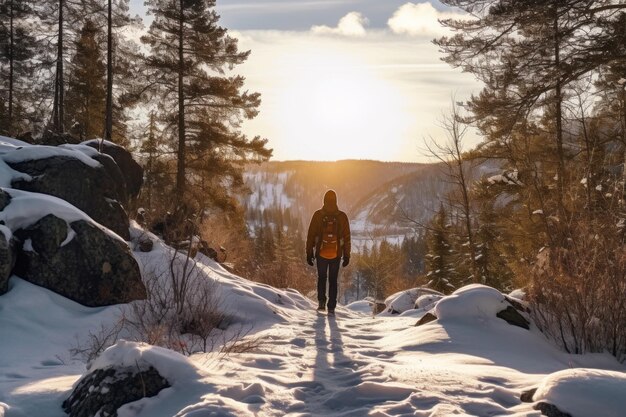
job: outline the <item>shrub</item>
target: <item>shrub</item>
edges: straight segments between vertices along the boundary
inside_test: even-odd
[[[536,324],[549,338],[555,341],[569,353],[600,352],[607,351],[623,362],[626,358],[626,260],[626,256],[619,231],[608,218],[603,221],[583,219],[571,227],[567,247],[555,249],[546,249],[539,256],[532,274],[532,282],[529,293],[530,299],[534,305],[533,313]]]

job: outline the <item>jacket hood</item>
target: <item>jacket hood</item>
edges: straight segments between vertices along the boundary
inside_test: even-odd
[[[334,212],[338,211],[337,196],[335,191],[333,190],[329,190],[325,193],[323,203],[323,210],[327,212]]]

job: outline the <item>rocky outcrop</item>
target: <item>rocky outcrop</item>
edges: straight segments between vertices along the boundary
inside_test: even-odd
[[[11,196],[6,192],[4,190],[0,189],[0,211],[5,210],[3,209],[9,205],[11,200]]]
[[[128,216],[120,202],[125,200],[126,193],[121,173],[112,159],[104,155],[99,155],[100,164],[96,167],[88,165],[79,159],[64,155],[57,155],[38,159],[22,160],[17,162],[7,161],[8,165],[14,170],[30,175],[30,179],[14,179],[11,184],[12,188],[51,195],[63,199],[83,211],[94,220],[113,231],[126,240],[130,240]]]
[[[531,403],[534,401],[533,398],[537,390],[537,388],[536,387],[528,390],[523,391],[520,396],[520,400],[523,402],[527,403]]]
[[[524,303],[510,296],[504,295],[505,301],[508,304],[506,308],[502,310],[497,313],[497,317],[503,319],[509,324],[523,328],[527,330],[530,329],[530,322],[525,315],[529,314],[529,310]]]
[[[84,376],[75,387],[68,399],[63,402],[63,409],[68,413],[70,417],[117,416],[117,411],[122,405],[139,400],[146,397],[152,397],[158,394],[161,390],[170,387],[169,382],[159,374],[157,370],[151,366],[142,368],[138,367],[110,367],[103,369],[98,369]]]
[[[512,325],[520,327],[528,330],[530,327],[530,322],[523,316],[520,313],[517,309],[512,306],[507,306],[507,308],[497,313],[496,316],[504,320],[508,323]]]
[[[153,250],[154,244],[153,240],[148,237],[144,236],[139,238],[137,248],[142,252],[150,252]]]
[[[12,233],[0,220],[0,296],[8,291],[8,281],[15,263],[15,241],[12,237]],[[0,188],[0,211],[10,204],[11,196]]]
[[[70,223],[50,213],[30,226],[14,232],[22,243],[22,248],[18,252],[15,273],[23,279],[46,288],[84,305],[94,307],[123,303],[146,298],[146,291],[142,282],[139,268],[126,243],[90,221],[78,220]]]
[[[0,230],[0,296],[8,291],[8,282],[14,266],[16,258],[16,254],[15,250],[16,246],[13,238],[6,239],[4,234]]]
[[[472,284],[456,290],[453,294],[439,299],[429,311],[426,315],[424,315],[416,325],[420,325],[435,320],[447,320],[453,318],[464,318],[474,316],[484,317],[486,315],[492,315],[492,317],[504,320],[509,324],[523,328],[527,330],[530,329],[530,321],[528,317],[528,308],[521,301],[512,299],[494,288],[479,284]]]
[[[429,312],[428,312],[423,316],[421,317],[415,325],[416,326],[420,326],[434,321],[437,320],[437,317],[433,314]]]
[[[564,412],[560,410],[554,405],[549,403],[543,402],[539,402],[532,407],[536,410],[538,410],[544,415],[550,417],[572,417],[571,414]]]
[[[131,198],[136,198],[138,195],[143,184],[143,168],[133,159],[132,154],[123,147],[108,141],[103,141],[96,139],[84,142],[83,144],[91,147],[111,157],[120,169],[125,181],[126,187]]]

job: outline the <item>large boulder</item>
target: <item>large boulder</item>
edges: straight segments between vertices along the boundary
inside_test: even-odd
[[[15,251],[15,240],[13,239],[11,230],[0,219],[0,296],[8,291],[8,281],[15,263],[16,256]],[[11,199],[10,195],[0,188],[0,211],[4,210],[5,207],[9,205]]]
[[[82,417],[105,416],[114,417],[118,416],[118,410],[122,405],[136,401],[146,397],[152,397],[156,395],[162,390],[171,386],[167,380],[160,375],[156,369],[150,366],[142,366],[120,367],[111,366],[103,369],[97,369],[83,377],[74,388],[70,396],[62,404],[64,410],[72,417]]]
[[[479,284],[471,284],[457,290],[451,295],[441,298],[430,311],[438,320],[459,319],[465,319],[473,317],[479,317],[483,319],[490,316],[496,318],[501,319],[512,325],[526,329],[530,329],[530,321],[528,317],[529,310],[522,301],[514,299],[493,288]]]
[[[68,202],[88,214],[92,219],[110,229],[126,240],[130,240],[128,216],[121,203],[126,200],[126,191],[121,172],[113,160],[108,156],[99,154],[95,160],[77,150],[38,146],[19,149],[1,157],[14,170],[28,175],[31,178],[12,178],[11,188],[56,196]]]
[[[572,417],[572,415],[568,413],[561,411],[556,405],[545,402],[539,402],[533,406],[534,409],[540,411],[542,415],[549,417]]]
[[[439,292],[426,287],[417,287],[395,293],[386,298],[384,302],[386,306],[385,313],[394,315],[403,313],[408,310],[420,308],[417,301],[421,299],[425,302],[425,297],[431,297],[431,304],[442,297],[443,297],[443,294]],[[422,307],[426,302],[422,303]]]
[[[15,274],[28,281],[46,288],[84,305],[92,307],[123,303],[146,298],[146,292],[137,263],[132,255],[127,243],[100,226],[88,220],[84,219],[69,222],[52,214],[48,214],[30,226],[14,231],[16,235],[23,244],[18,252]]]
[[[194,364],[187,357],[168,349],[119,339],[115,344],[107,348],[89,363],[87,373],[77,381],[70,395],[63,403],[63,408],[72,417],[134,415],[145,406],[157,409],[159,404],[151,401],[151,405],[144,401],[137,404],[130,404],[143,398],[156,396],[161,390],[171,387],[177,391],[188,389],[190,382],[201,380],[204,376]],[[142,415],[154,415],[145,409]],[[159,403],[167,402],[167,393],[163,393],[165,399]],[[129,405],[119,410],[125,404]]]
[[[104,141],[95,139],[82,143],[84,144],[98,150],[112,158],[120,169],[125,181],[126,187],[130,197],[135,198],[137,197],[143,184],[143,168],[133,159],[132,154],[123,147],[108,141]]]
[[[11,237],[6,238],[10,233],[6,227],[0,225],[0,296],[8,291],[8,282],[15,264],[16,256],[15,248],[16,250],[15,240]]]

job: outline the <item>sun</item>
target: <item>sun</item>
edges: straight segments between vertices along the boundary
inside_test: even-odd
[[[316,160],[361,159],[397,159],[397,150],[389,147],[389,141],[406,134],[408,123],[402,95],[393,84],[378,75],[372,66],[347,56],[324,51],[309,57],[301,66],[296,77],[286,79],[281,83],[278,104],[280,120],[277,129],[281,137],[288,138],[286,153],[304,155],[303,159]]]

